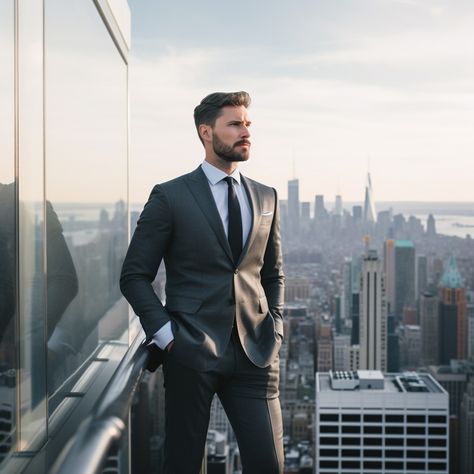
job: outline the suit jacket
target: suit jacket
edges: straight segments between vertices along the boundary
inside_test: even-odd
[[[250,232],[238,262],[234,263],[228,240],[205,174],[200,166],[192,172],[155,187],[139,219],[124,262],[121,277],[121,290],[140,319],[148,340],[170,320],[175,340],[172,353],[183,364],[197,370],[209,370],[216,364],[226,348],[235,323],[244,352],[254,364],[265,368],[276,358],[283,336],[282,316],[284,289],[278,202],[275,190],[242,176],[242,181],[252,207],[252,223]],[[164,307],[151,286],[163,259],[166,267],[166,302]]]

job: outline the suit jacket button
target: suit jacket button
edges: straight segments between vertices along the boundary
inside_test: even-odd
[[[237,269],[235,269],[234,272],[234,274],[238,274],[239,270]]]

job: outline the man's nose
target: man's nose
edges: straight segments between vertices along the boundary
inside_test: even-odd
[[[251,135],[248,127],[244,125],[243,126],[243,132],[241,133],[241,137],[244,138],[250,138]]]

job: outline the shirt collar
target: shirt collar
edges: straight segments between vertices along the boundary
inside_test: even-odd
[[[221,181],[228,176],[232,176],[239,185],[241,180],[241,176],[239,171],[237,168],[232,174],[228,175],[224,172],[206,161],[202,162],[201,167],[211,185],[214,185]]]

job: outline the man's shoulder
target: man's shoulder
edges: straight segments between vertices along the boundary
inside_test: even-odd
[[[190,179],[193,180],[198,179],[202,173],[200,166],[192,171],[169,180],[155,185],[153,189],[156,190],[160,189],[166,192],[168,191],[172,191],[179,188],[184,185],[186,181]]]
[[[248,185],[256,189],[261,193],[275,195],[276,191],[275,188],[272,187],[262,183],[243,175],[241,175],[244,180],[247,184]]]

